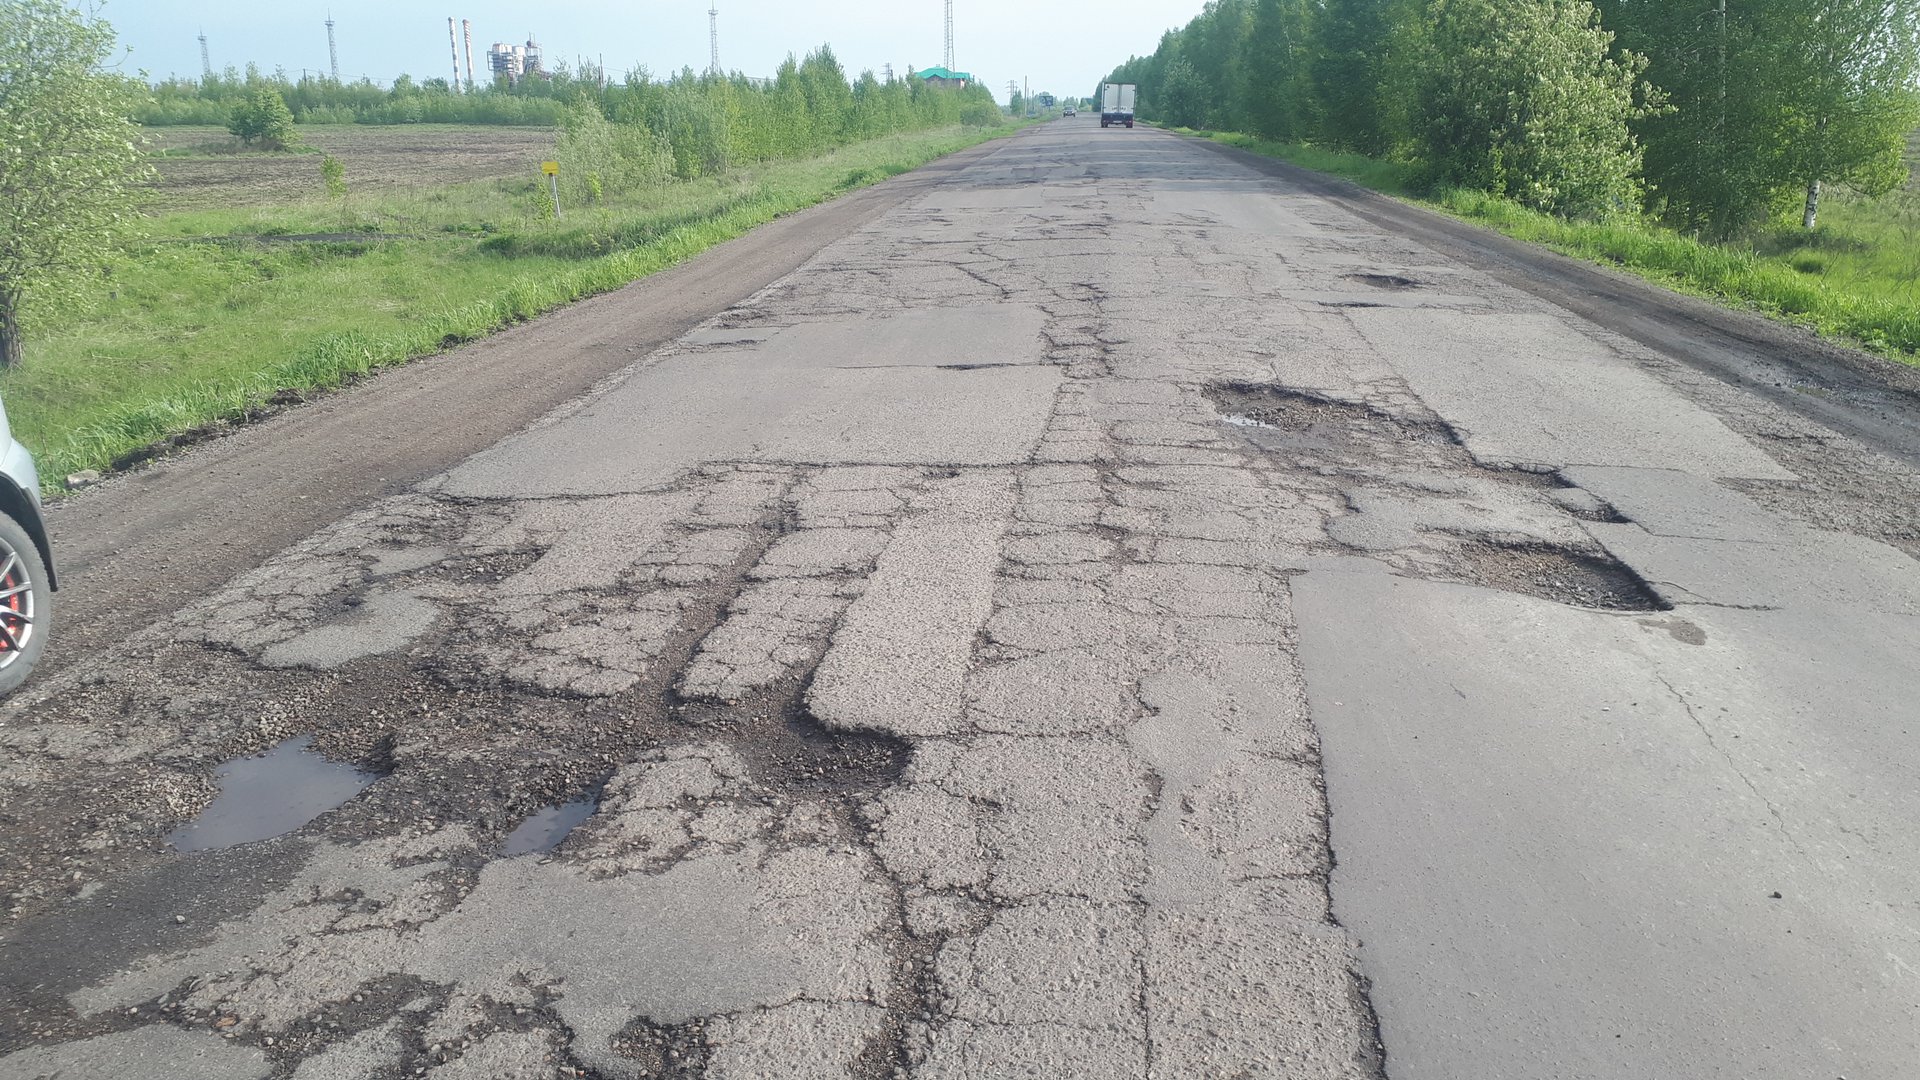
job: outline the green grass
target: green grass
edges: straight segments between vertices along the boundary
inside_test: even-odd
[[[256,416],[278,396],[337,386],[374,370],[447,348],[592,294],[616,289],[774,219],[999,135],[1010,129],[950,128],[858,143],[814,159],[772,164],[712,179],[665,184],[642,196],[607,205],[565,208],[559,222],[545,215],[543,197],[533,181],[492,181],[281,206],[172,213],[151,221],[148,233],[85,298],[56,310],[31,309],[26,362],[0,377],[0,389],[16,434],[36,451],[50,492],[72,471],[113,468],[165,439]]]
[[[1227,144],[1352,180],[1365,186],[1563,253],[1627,270],[1667,287],[1744,306],[1865,347],[1896,360],[1920,366],[1920,188],[1910,186],[1874,200],[1840,189],[1824,200],[1820,227],[1811,233],[1799,227],[1797,216],[1740,242],[1709,243],[1644,220],[1571,221],[1550,216],[1483,192],[1454,189],[1422,193],[1410,169],[1395,163],[1303,145],[1274,143],[1230,133],[1197,133]]]

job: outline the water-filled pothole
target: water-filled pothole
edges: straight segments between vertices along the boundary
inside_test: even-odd
[[[1473,583],[1574,606],[1608,610],[1633,611],[1666,611],[1672,608],[1626,565],[1610,557],[1541,545],[1507,545],[1470,541],[1459,550],[1463,576]]]
[[[220,766],[215,775],[221,793],[192,821],[178,827],[168,837],[169,845],[182,852],[212,850],[276,837],[294,831],[328,811],[346,803],[379,778],[377,774],[331,761],[312,749],[309,735],[287,739],[261,755],[231,760]]]
[[[587,820],[598,809],[598,796],[589,795],[562,803],[545,806],[528,816],[507,836],[501,851],[502,856],[513,856],[550,851],[557,847],[572,831]]]

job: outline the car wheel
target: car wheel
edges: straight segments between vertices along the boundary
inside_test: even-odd
[[[52,616],[50,583],[41,555],[29,535],[10,517],[0,514],[0,696],[7,695],[27,679],[45,648]]]

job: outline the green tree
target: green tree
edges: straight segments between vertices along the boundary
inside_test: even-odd
[[[1193,68],[1183,57],[1175,56],[1166,64],[1160,80],[1157,111],[1164,120],[1173,126],[1195,128],[1202,126],[1206,120],[1208,106],[1206,88]]]
[[[115,35],[105,20],[73,10],[60,0],[0,0],[0,366],[11,368],[22,362],[21,308],[30,299],[53,301],[74,287],[80,275],[100,270],[134,217],[134,188],[149,173],[130,115],[140,101],[143,88],[103,67],[114,51]]]
[[[299,144],[299,137],[292,114],[279,90],[269,83],[254,88],[245,99],[234,106],[228,125],[229,131],[248,145],[258,145],[266,149],[285,149]]]
[[[1920,0],[1810,0],[1781,10],[1768,83],[1778,97],[1775,108],[1780,181],[1804,193],[1802,225],[1809,229],[1816,227],[1823,183],[1842,182],[1869,195],[1882,195],[1908,180],[1904,156],[1907,135],[1920,126],[1920,93],[1915,92],[1920,66]]]
[[[1423,157],[1435,180],[1490,191],[1539,209],[1566,215],[1600,215],[1639,207],[1641,153],[1629,130],[1630,121],[1643,114],[1651,91],[1638,81],[1646,63],[1634,54],[1609,55],[1613,38],[1588,0],[1434,0],[1433,52],[1426,72],[1421,131]]]
[[[330,197],[344,199],[348,191],[343,163],[330,154],[326,154],[323,158],[320,168],[324,188]]]
[[[1260,0],[1254,5],[1245,42],[1243,65],[1244,117],[1254,133],[1269,139],[1289,142],[1305,134],[1307,103],[1305,90],[1310,54],[1308,47],[1308,12],[1306,0]]]
[[[1389,0],[1327,0],[1314,23],[1311,68],[1312,95],[1319,108],[1319,133],[1328,144],[1370,155],[1380,155],[1392,146],[1383,114],[1382,99],[1386,92],[1385,62],[1390,39]]]

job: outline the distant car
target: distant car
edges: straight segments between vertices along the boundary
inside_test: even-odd
[[[1069,106],[1064,109],[1064,116],[1069,117],[1077,116],[1077,111],[1073,106]]]
[[[0,697],[11,692],[27,679],[45,648],[52,617],[52,593],[56,587],[49,539],[42,517],[37,470],[29,451],[12,437],[3,407],[0,403]]]

